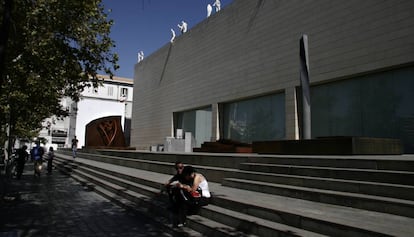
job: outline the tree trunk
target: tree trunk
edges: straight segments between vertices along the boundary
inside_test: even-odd
[[[0,89],[2,88],[4,81],[4,69],[7,44],[9,36],[9,31],[11,19],[11,15],[12,7],[13,0],[5,0],[4,3],[4,8],[2,24],[0,30]]]

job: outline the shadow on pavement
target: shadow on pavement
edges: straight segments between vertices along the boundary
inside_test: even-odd
[[[115,205],[106,199],[91,191],[56,170],[53,171],[52,175],[47,175],[45,171],[40,178],[34,177],[32,163],[27,163],[21,180],[11,179],[0,176],[0,190],[2,194],[0,201],[0,237],[29,236],[123,236],[169,236],[158,228],[150,221],[139,215],[130,213],[120,207]]]

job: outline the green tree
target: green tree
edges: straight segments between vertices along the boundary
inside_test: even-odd
[[[113,70],[117,70],[117,55],[111,50],[116,46],[109,36],[110,31],[113,21],[109,19],[101,0],[0,0],[1,4],[0,14],[1,22],[7,22],[5,16],[7,16],[6,2],[13,2],[11,10],[10,24],[4,59],[4,65],[0,65],[1,74],[0,101],[0,117],[1,127],[4,132],[6,125],[10,125],[12,134],[24,137],[41,128],[41,123],[44,119],[53,115],[60,116],[66,116],[67,112],[60,104],[60,100],[64,97],[70,97],[76,101],[85,87],[98,87],[101,82],[97,75],[98,71],[113,76]],[[2,31],[6,28],[1,26]]]

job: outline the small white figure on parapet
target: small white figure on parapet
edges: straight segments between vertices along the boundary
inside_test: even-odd
[[[182,21],[180,26],[180,24],[178,24],[178,28],[179,27],[182,34],[187,32],[187,23],[184,21]]]
[[[212,12],[212,8],[211,4],[208,4],[207,7],[207,17],[210,17]]]
[[[143,51],[139,51],[141,52],[138,52],[138,63],[142,61],[144,59],[144,55]]]
[[[215,0],[214,4],[212,5],[215,6],[216,13],[217,12],[221,10],[221,4],[220,0]]]
[[[173,43],[175,39],[176,35],[175,31],[171,28],[171,32],[172,38],[171,36],[170,42]]]

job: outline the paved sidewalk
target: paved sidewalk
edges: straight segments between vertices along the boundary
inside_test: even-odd
[[[0,192],[5,192],[5,196],[0,199],[0,237],[47,236],[135,236],[169,236],[157,227],[154,223],[149,221],[145,217],[130,213],[119,207],[92,191],[89,191],[73,180],[55,170],[52,175],[46,175],[46,173],[42,173],[42,177],[36,179],[33,175],[32,163],[26,163],[25,172],[21,180],[12,179],[6,182],[3,175],[0,178]]]

